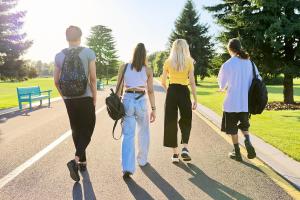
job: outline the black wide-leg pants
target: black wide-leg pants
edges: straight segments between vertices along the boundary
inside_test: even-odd
[[[178,127],[178,110],[179,108],[180,116],[179,125],[182,135],[181,139],[181,143],[188,144],[189,139],[190,135],[192,118],[192,107],[189,88],[187,86],[178,84],[170,84],[167,93],[165,105],[164,133],[164,146],[173,148],[178,147],[177,137]]]
[[[86,162],[86,149],[91,140],[92,135],[94,130],[96,118],[95,113],[95,108],[93,103],[93,99],[90,97],[84,97],[82,98],[66,99],[64,100],[67,110],[70,122],[71,130],[72,128],[72,135],[74,144],[76,149],[75,156],[78,156],[80,160],[78,161],[82,162]]]

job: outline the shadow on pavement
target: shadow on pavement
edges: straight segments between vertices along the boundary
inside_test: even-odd
[[[81,184],[79,182],[75,182],[74,187],[73,185],[72,197],[73,195],[73,200],[83,200],[83,196]]]
[[[124,180],[128,187],[130,191],[136,200],[154,200],[154,198],[144,189],[140,186],[131,178],[128,178],[124,179]]]
[[[264,173],[261,169],[254,165],[250,163],[243,161],[241,163],[248,167],[253,169],[259,172]]]
[[[184,200],[184,198],[181,194],[177,192],[175,188],[171,185],[163,178],[160,175],[149,163],[146,166],[142,167],[141,168],[144,174],[156,185],[167,198],[168,199]]]
[[[208,195],[213,199],[218,200],[230,200],[234,199],[245,200],[250,200],[252,199],[222,184],[206,175],[204,172],[195,165],[190,163],[184,164],[186,163],[181,162],[178,164],[174,164],[177,166],[181,168],[193,176],[190,180],[191,182]]]
[[[73,200],[84,200],[82,199],[89,200],[96,200],[96,198],[92,184],[90,178],[88,171],[87,169],[86,171],[82,172],[81,173],[83,180],[82,178],[83,187],[82,187],[80,183],[76,182],[73,187]],[[84,195],[84,199],[83,197]],[[82,190],[83,189],[83,192]]]
[[[32,108],[32,110],[26,109],[28,108],[21,110],[23,111],[17,110],[10,113],[4,114],[1,115],[0,119],[6,119],[4,120],[0,120],[0,123],[4,123],[8,121],[11,118],[13,118],[17,116],[23,116],[27,117],[30,116],[30,113],[38,110],[46,108],[51,108],[51,106],[49,107],[47,105],[43,105],[41,106],[37,106]]]
[[[83,178],[82,183],[83,181],[84,198],[84,199],[89,200],[96,200],[96,197],[94,192],[93,185],[92,185],[88,171],[89,170],[85,170],[87,171],[81,172]]]

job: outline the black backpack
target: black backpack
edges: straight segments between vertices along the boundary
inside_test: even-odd
[[[261,114],[264,110],[268,102],[268,92],[266,86],[263,81],[259,79],[257,74],[256,73],[255,66],[253,62],[251,60],[252,65],[253,77],[252,83],[249,90],[248,97],[248,107],[249,113],[250,115]]]
[[[113,89],[111,89],[111,93],[106,99],[106,101],[107,111],[109,115],[115,122],[113,128],[112,134],[114,139],[116,140],[120,139],[122,135],[118,138],[115,138],[114,133],[116,126],[119,120],[124,118],[123,117],[125,116],[125,111],[123,103],[122,103],[120,98],[117,94],[121,88],[122,83],[123,85],[124,77],[128,64],[126,64],[124,68],[124,70],[122,74],[121,79],[119,83],[116,88],[116,92],[115,93]],[[123,91],[123,86],[122,89],[121,94]]]
[[[85,48],[81,47],[77,47],[79,48],[64,49],[62,52],[65,56],[63,63],[60,77],[59,82],[59,86],[63,96],[72,97],[80,96],[84,94],[85,93],[88,81],[83,64],[79,56],[80,52]]]

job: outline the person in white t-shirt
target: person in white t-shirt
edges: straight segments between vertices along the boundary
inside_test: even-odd
[[[242,161],[238,140],[238,130],[239,128],[245,137],[245,146],[247,150],[248,155],[246,156],[250,159],[256,158],[256,152],[250,141],[249,132],[248,132],[250,125],[249,121],[248,102],[248,92],[252,82],[253,76],[252,65],[249,54],[243,49],[239,40],[235,38],[229,41],[227,48],[231,57],[231,58],[224,63],[219,71],[218,80],[220,92],[227,92],[223,107],[223,114],[221,130],[232,136],[232,141],[234,146],[234,150],[229,153],[229,157],[238,161]],[[258,72],[256,66],[255,68],[258,75]]]

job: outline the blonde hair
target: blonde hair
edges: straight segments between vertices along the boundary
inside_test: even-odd
[[[170,62],[172,68],[177,71],[183,71],[187,65],[187,61],[191,60],[193,61],[192,57],[191,57],[189,49],[189,45],[187,44],[186,40],[182,39],[178,39],[173,42],[170,54],[168,59]]]
[[[80,28],[76,26],[71,26],[73,25],[69,26],[66,30],[66,37],[67,41],[72,42],[80,40],[82,35],[82,32]]]

